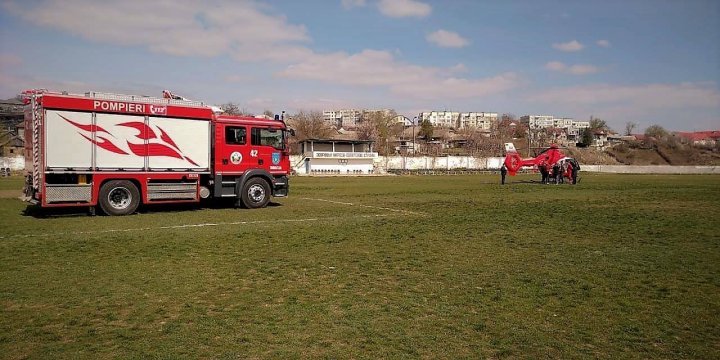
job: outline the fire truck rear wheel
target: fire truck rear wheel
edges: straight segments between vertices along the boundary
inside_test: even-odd
[[[270,199],[270,188],[267,181],[259,177],[255,177],[248,180],[243,186],[241,197],[243,205],[247,208],[253,209],[265,207],[268,203]]]
[[[102,185],[99,194],[99,203],[100,207],[105,214],[113,216],[118,216],[131,214],[136,211],[140,201],[140,194],[138,189],[132,182],[125,180],[113,180]]]

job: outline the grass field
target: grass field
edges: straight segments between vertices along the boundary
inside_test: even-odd
[[[0,357],[8,358],[444,358],[719,358],[720,340],[720,176],[584,175],[579,186],[530,184],[529,177],[511,178],[511,185],[499,186],[497,175],[351,178],[292,178],[291,196],[268,208],[256,210],[218,208],[150,209],[128,217],[96,217],[64,213],[42,217],[25,215],[26,205],[11,197],[0,198]],[[0,188],[5,195],[21,185],[20,179],[0,179]]]

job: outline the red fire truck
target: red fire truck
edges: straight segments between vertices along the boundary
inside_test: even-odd
[[[88,207],[93,214],[97,206],[107,215],[126,215],[135,212],[140,204],[189,203],[207,199],[233,198],[237,206],[252,208],[266,207],[271,197],[283,197],[288,195],[290,164],[287,143],[289,132],[283,120],[277,116],[273,119],[226,115],[201,102],[187,100],[175,96],[162,98],[89,92],[81,95],[43,91],[26,93],[25,123],[26,135],[26,173],[25,199],[44,207]]]

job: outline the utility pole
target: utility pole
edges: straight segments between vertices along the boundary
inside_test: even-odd
[[[415,155],[415,128],[418,118],[416,115],[413,119],[412,128],[412,133],[413,139],[412,147],[413,153],[412,151],[413,158]]]
[[[530,150],[531,152],[532,140],[532,138],[531,140],[533,134],[531,130],[530,131],[530,126],[528,126],[528,157],[531,157]]]

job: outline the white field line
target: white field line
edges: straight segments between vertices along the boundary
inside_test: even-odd
[[[340,218],[336,217],[316,218],[284,219],[228,222],[212,223],[186,224],[150,227],[119,229],[96,230],[71,232],[59,232],[35,234],[14,235],[0,236],[0,239],[45,237],[69,235],[85,235],[114,233],[137,232],[153,230],[160,230],[227,226],[236,225],[269,224],[326,221],[336,221],[340,219],[389,217],[391,214],[370,214],[368,215],[358,215]],[[426,214],[404,210],[358,204],[321,199],[307,198],[298,198],[304,200],[319,201],[342,205],[355,206],[394,212],[409,215],[427,216]]]
[[[186,224],[151,227],[99,230],[93,231],[60,232],[32,234],[0,236],[0,239],[19,238],[49,237],[53,236],[76,235],[86,235],[116,233],[139,232],[154,230],[182,229],[187,228],[193,228],[212,227],[238,225],[267,224],[290,223],[315,222],[326,221],[335,221],[343,219],[362,218],[377,218],[390,216],[390,214],[372,214],[368,215],[358,215],[340,218],[336,217],[314,218],[262,220],[250,221],[225,222],[213,223]]]
[[[422,216],[428,216],[425,213],[417,212],[401,209],[397,209],[367,205],[345,202],[336,201],[323,199],[309,198],[297,198],[301,200],[306,200],[326,202],[343,205],[363,207],[366,208],[382,210],[387,211],[396,212],[413,215]]]

